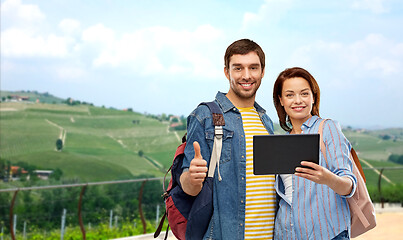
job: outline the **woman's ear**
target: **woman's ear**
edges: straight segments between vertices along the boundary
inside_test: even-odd
[[[281,106],[285,107],[284,106],[282,102],[281,96],[278,96]]]

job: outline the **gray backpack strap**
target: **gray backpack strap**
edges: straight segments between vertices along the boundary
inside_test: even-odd
[[[222,125],[223,126],[225,125],[225,121],[220,107],[213,101],[214,102],[200,103],[208,106],[212,114],[213,122],[213,124],[215,128],[214,140],[213,149],[211,155],[208,173],[208,177],[214,177],[214,173],[217,165],[218,178],[220,182],[222,180],[219,169],[219,161],[221,154],[222,149],[223,129]]]

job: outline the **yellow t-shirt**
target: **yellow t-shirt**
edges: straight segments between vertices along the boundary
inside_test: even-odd
[[[273,239],[275,209],[276,195],[274,185],[275,178],[274,175],[253,175],[253,135],[267,135],[269,134],[262,123],[258,114],[254,107],[249,108],[238,108],[242,116],[246,145],[246,191],[245,214],[245,239]]]

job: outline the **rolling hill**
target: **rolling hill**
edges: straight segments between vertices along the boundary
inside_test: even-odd
[[[20,102],[0,102],[0,158],[15,164],[22,162],[34,165],[43,170],[60,168],[63,172],[63,178],[81,182],[92,181],[102,181],[133,178],[140,175],[164,176],[165,171],[172,162],[172,157],[184,131],[175,132],[169,130],[169,124],[139,113],[80,104],[72,106],[63,104],[35,103],[24,101]],[[359,157],[375,167],[389,166],[402,166],[385,160],[391,154],[403,155],[403,129],[388,129],[373,131],[357,130],[349,128],[342,130],[359,154]],[[401,176],[402,170],[396,171],[384,171],[393,183],[399,182],[403,183]],[[372,170],[365,170],[369,184],[377,185],[378,174]],[[62,139],[64,144],[62,151],[56,151],[56,139]],[[275,133],[283,133],[277,124],[275,124]],[[369,167],[364,163],[362,167]]]
[[[36,166],[42,169],[62,169],[64,178],[82,181],[101,181],[132,178],[137,175],[146,174],[158,176],[162,176],[164,169],[168,168],[172,160],[172,152],[180,142],[177,133],[168,131],[168,124],[138,113],[96,107],[85,105],[71,106],[60,104],[36,104],[25,102],[2,102],[1,106],[0,129],[0,157],[12,163],[25,162]],[[64,146],[61,152],[56,150],[56,142],[59,138],[64,140]]]

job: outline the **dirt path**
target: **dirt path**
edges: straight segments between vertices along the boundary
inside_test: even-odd
[[[378,208],[376,213],[377,219],[377,226],[373,229],[362,235],[356,238],[352,238],[355,240],[392,240],[403,239],[403,208],[395,208],[393,209],[387,209],[383,210]],[[152,234],[147,234],[143,235],[124,238],[120,238],[119,240],[150,240],[154,239]],[[171,233],[168,238],[168,240],[176,239]],[[163,239],[164,234],[162,232],[159,239]]]
[[[60,139],[62,140],[64,146],[65,144],[67,131],[62,127],[58,125],[57,124],[52,122],[47,119],[44,120],[51,125],[52,125],[60,129],[59,138]]]
[[[389,239],[393,240],[398,239],[403,239],[403,210],[398,212],[382,212],[376,214],[377,220],[377,226],[373,229],[362,235],[353,239],[360,240],[372,240]]]
[[[172,131],[178,140],[180,143],[181,141],[181,139],[176,131]],[[170,133],[169,129],[170,127],[168,124],[166,131],[168,133]]]

